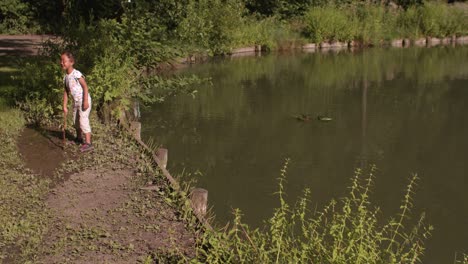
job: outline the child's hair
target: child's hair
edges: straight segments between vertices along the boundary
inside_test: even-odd
[[[70,51],[66,50],[67,51],[63,51],[61,55],[65,55],[73,62],[75,62],[75,59],[73,55]]]

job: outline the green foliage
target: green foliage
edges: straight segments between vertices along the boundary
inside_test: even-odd
[[[396,0],[395,3],[400,6],[404,8],[405,10],[411,7],[414,7],[419,6],[423,4],[423,1],[421,0]]]
[[[425,217],[422,215],[416,225],[410,229],[404,223],[409,217],[412,204],[412,197],[417,176],[413,176],[407,187],[398,217],[383,224],[379,218],[380,212],[372,206],[370,199],[371,190],[373,185],[375,168],[370,169],[367,176],[363,176],[361,170],[357,170],[352,180],[349,195],[337,201],[333,200],[322,210],[317,212],[311,212],[309,208],[309,192],[308,188],[293,208],[284,201],[284,186],[286,178],[288,159],[280,173],[278,194],[280,205],[274,211],[273,215],[268,221],[268,226],[266,230],[255,229],[251,230],[247,225],[242,223],[240,211],[236,209],[234,213],[235,218],[232,228],[222,233],[215,233],[207,232],[202,239],[203,245],[198,252],[198,261],[205,263],[418,263],[424,250],[423,242],[430,234],[432,227],[424,224]]]
[[[75,0],[63,0],[63,13],[62,17],[65,24],[65,29],[69,29],[81,23],[85,23],[87,25],[91,25],[94,21],[98,22],[101,20],[117,18],[122,14],[122,1],[118,0],[88,1]]]
[[[433,3],[429,2],[424,5],[420,10],[421,14],[421,23],[420,23],[423,34],[429,36],[438,37],[442,37],[454,35],[461,35],[467,32],[466,25],[467,27],[467,16],[460,10],[441,3]]]
[[[396,30],[395,32],[398,36],[408,38],[417,38],[422,36],[421,23],[421,16],[420,7],[410,7],[404,11],[406,12],[399,12],[396,23]]]
[[[359,29],[356,35],[356,39],[360,41],[364,44],[376,44],[383,40],[385,36],[385,31],[386,27],[392,28],[393,24],[391,22],[388,18],[392,16],[386,16],[387,12],[383,6],[371,5],[359,5],[355,10],[359,23]]]
[[[235,0],[220,1],[222,0],[201,0],[199,1],[191,0],[187,7],[187,16],[181,22],[177,30],[181,42],[192,51],[203,52],[207,52],[211,54],[222,54],[226,53],[232,48],[235,41],[233,36],[240,26],[244,25],[244,20],[242,16],[245,11],[243,4]]]
[[[121,24],[114,21],[108,21],[105,23],[115,23],[115,30],[111,31],[116,39],[118,47],[120,47],[122,51],[122,56],[135,58],[135,65],[139,68],[143,67],[150,68],[155,68],[159,64],[170,60],[180,55],[180,50],[168,40],[166,29],[159,23],[159,18],[148,12],[144,12],[144,13],[136,15],[123,16]]]
[[[317,43],[325,41],[347,41],[351,40],[355,37],[357,29],[357,22],[353,15],[348,10],[339,8],[332,6],[327,6],[323,7],[313,7],[305,14],[304,18],[306,25],[304,32],[305,36]]]
[[[308,9],[312,2],[311,0],[280,0],[279,3],[278,7],[276,11],[281,17],[287,19],[291,18],[295,16],[300,16],[304,14],[307,9]]]
[[[295,16],[299,16],[303,14],[314,1],[312,0],[265,0],[246,0],[245,3],[246,6],[251,13],[257,13],[267,17],[276,15],[284,19],[289,19]]]
[[[16,89],[11,92],[10,97],[14,98],[18,105],[25,113],[25,118],[28,123],[37,124],[44,124],[50,121],[57,109],[61,109],[61,101],[64,87],[61,71],[59,64],[46,58],[39,57],[35,59],[22,61],[19,73],[14,76]]]
[[[172,32],[177,29],[179,24],[187,14],[187,6],[190,0],[161,0],[157,1],[147,0],[138,0],[123,4],[125,10],[125,14],[133,17],[137,17],[143,14],[147,13],[151,14],[158,19],[157,24],[152,26],[162,27],[166,29],[168,33]]]
[[[423,36],[445,37],[466,34],[467,23],[466,15],[460,10],[442,3],[427,3],[424,5],[408,7],[406,10],[400,9],[390,9],[384,6],[371,4],[356,4],[341,6],[333,6],[313,7],[307,11],[304,17],[305,25],[303,33],[306,37],[318,43],[325,41],[345,41],[356,40],[365,45],[372,45],[379,44],[384,40],[403,37],[410,38],[417,38]]]
[[[254,45],[261,45],[264,49],[271,50],[280,49],[289,46],[300,40],[298,34],[294,32],[289,24],[275,17],[269,17],[259,20],[253,17],[246,17],[244,26],[242,28],[238,28],[234,33],[234,47],[242,47]]]
[[[54,106],[49,103],[45,98],[27,98],[23,101],[19,101],[18,104],[19,108],[24,112],[24,117],[27,123],[39,126],[48,124],[53,118],[55,113]]]
[[[20,0],[2,0],[0,3],[0,34],[21,34],[34,32],[38,30],[38,25],[32,21],[33,15],[30,5]]]
[[[148,12],[146,17],[134,18],[123,16],[121,23],[114,20],[102,20],[90,26],[83,22],[69,30],[63,37],[65,43],[61,44],[48,43],[44,49],[44,56],[36,59],[26,60],[22,63],[20,71],[16,78],[17,89],[12,90],[5,96],[11,96],[17,101],[19,106],[28,113],[26,117],[27,121],[38,124],[47,122],[60,110],[63,91],[63,73],[58,61],[61,52],[66,49],[71,50],[75,58],[75,67],[85,74],[93,101],[93,108],[100,111],[105,109],[116,117],[132,104],[133,100],[139,100],[144,103],[154,102],[174,93],[179,89],[194,94],[194,89],[186,89],[189,85],[198,81],[196,77],[186,78],[149,78],[147,82],[143,72],[150,72],[150,68],[155,68],[179,54],[177,50],[162,42],[165,38],[165,31],[150,24],[151,16]]]
[[[139,91],[139,89],[136,82],[138,77],[137,71],[133,65],[133,61],[131,57],[124,59],[119,53],[107,52],[96,58],[95,66],[92,69],[88,79],[88,85],[95,105],[99,109],[105,104],[111,104],[115,107],[112,107],[113,115],[118,116],[120,112],[125,110],[130,106],[132,98],[136,98]]]

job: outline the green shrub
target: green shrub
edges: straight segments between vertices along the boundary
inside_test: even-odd
[[[26,99],[18,102],[18,106],[24,113],[24,118],[28,124],[32,124],[38,126],[45,125],[49,124],[52,119],[53,119],[54,115],[57,111],[54,109],[54,105],[52,105],[44,98],[26,98]]]
[[[33,20],[33,14],[30,5],[26,2],[19,0],[2,0],[0,3],[0,34],[14,34],[35,33],[39,28],[37,24]]]
[[[317,43],[328,41],[348,41],[353,39],[356,33],[356,25],[357,21],[346,10],[338,8],[334,6],[326,6],[324,7],[313,7],[306,13],[304,18],[306,25],[304,32],[305,36]]]
[[[384,223],[379,219],[380,213],[379,209],[374,208],[370,200],[371,189],[373,185],[375,168],[370,169],[368,175],[364,177],[361,170],[357,170],[352,180],[349,195],[337,201],[332,200],[323,210],[316,212],[310,209],[309,195],[310,191],[306,189],[303,196],[293,207],[284,201],[285,194],[284,189],[285,177],[288,161],[281,171],[278,194],[280,205],[274,211],[273,216],[268,220],[266,229],[259,229],[251,230],[246,224],[242,223],[240,211],[236,209],[234,222],[232,228],[223,233],[206,233],[202,239],[203,245],[198,252],[198,261],[205,263],[414,263],[419,262],[424,250],[424,241],[430,234],[432,227],[424,225],[425,218],[423,214],[412,229],[404,225],[409,216],[412,205],[412,197],[417,177],[413,176],[408,185],[397,217]]]
[[[442,3],[434,3],[430,2],[423,5],[411,5],[406,10],[400,9],[390,9],[381,5],[369,4],[358,4],[344,5],[340,7],[333,6],[313,7],[308,11],[304,17],[306,26],[303,32],[306,37],[317,43],[324,41],[332,41],[336,40],[340,41],[357,40],[365,45],[380,44],[383,40],[387,40],[395,38],[417,38],[423,36],[445,37],[449,36],[466,34],[468,26],[466,15],[460,10],[455,7]]]
[[[19,74],[15,75],[14,79],[17,87],[9,96],[17,103],[20,108],[25,111],[25,118],[27,122],[37,124],[44,124],[49,122],[56,112],[61,111],[62,107],[61,101],[63,97],[64,86],[63,81],[63,74],[58,61],[51,58],[37,57],[39,58],[24,60],[21,64]]]
[[[385,27],[392,27],[391,23],[387,24],[386,17],[386,11],[383,6],[373,5],[361,5],[356,8],[356,14],[359,21],[359,28],[357,38],[359,40],[364,44],[377,44],[385,38],[385,33],[384,31]]]
[[[136,98],[139,91],[137,84],[138,73],[134,66],[132,57],[122,58],[121,54],[112,52],[107,52],[94,59],[96,60],[87,81],[90,93],[92,97],[93,103],[97,110],[102,110],[105,105],[110,106],[104,108],[111,111],[113,116],[116,117],[123,111],[127,109],[131,104],[133,99]]]
[[[238,27],[234,33],[235,47],[239,47],[255,45],[260,45],[265,49],[272,50],[290,45],[298,40],[299,38],[298,34],[293,31],[288,23],[280,20],[275,16],[259,19],[252,17],[246,17],[245,22],[243,27]]]
[[[421,7],[416,7],[412,6],[407,9],[403,12],[399,12],[397,18],[395,33],[396,34],[402,37],[415,39],[421,37],[423,33],[421,29]]]
[[[467,31],[466,28],[468,24],[467,22],[467,18],[463,11],[455,7],[442,3],[438,3],[428,2],[420,9],[421,15],[421,29],[424,35],[428,36],[439,37],[443,37],[455,35],[461,35],[466,34]]]
[[[234,37],[236,30],[244,25],[244,20],[242,15],[246,11],[243,5],[240,1],[232,0],[225,1],[217,0],[201,0],[199,1],[191,0],[187,7],[187,16],[181,22],[177,30],[181,42],[192,51],[213,54],[223,54],[228,52],[234,47],[236,42]]]

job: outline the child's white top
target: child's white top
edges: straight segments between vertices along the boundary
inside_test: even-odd
[[[69,74],[64,75],[64,83],[70,92],[75,102],[81,102],[83,98],[83,89],[80,83],[79,82],[79,78],[82,78],[83,76],[81,72],[75,69]]]

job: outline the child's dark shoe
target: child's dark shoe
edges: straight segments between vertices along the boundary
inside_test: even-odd
[[[82,138],[78,138],[78,137],[74,139],[73,142],[77,145],[81,145],[85,143],[83,139]]]
[[[92,151],[94,148],[92,144],[84,143],[86,144],[81,145],[80,150],[80,152],[85,152]]]

